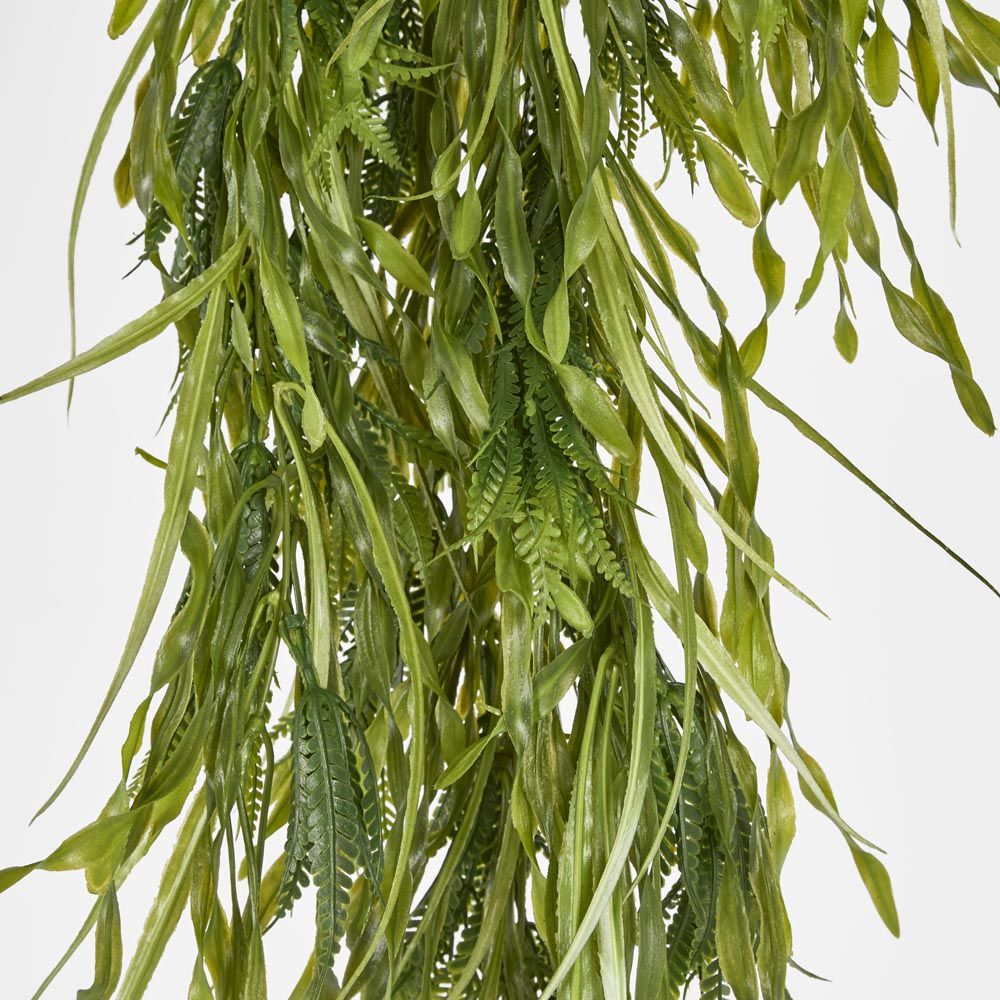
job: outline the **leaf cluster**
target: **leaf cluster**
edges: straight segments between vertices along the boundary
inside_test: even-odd
[[[797,191],[816,221],[814,268],[796,300],[804,307],[827,274],[840,289],[835,344],[848,361],[858,352],[849,270],[860,265],[878,276],[893,324],[906,340],[942,361],[969,418],[987,434],[995,424],[949,310],[918,262],[876,116],[910,84],[930,125],[945,132],[954,193],[953,82],[1000,96],[1000,22],[961,0],[915,0],[893,5],[848,0],[582,0],[585,50],[571,53],[558,0],[116,0],[109,31],[135,39],[89,149],[73,216],[70,257],[99,149],[134,83],[133,129],[114,184],[145,218],[138,255],[163,276],[164,299],[143,316],[0,402],[75,378],[175,328],[179,358],[162,518],[125,651],[82,749],[45,809],[73,776],[137,660],[178,551],[189,571],[122,746],[122,766],[100,815],[40,862],[0,872],[0,892],[35,870],[82,869],[96,902],[69,955],[96,926],[95,982],[78,996],[140,998],[186,910],[197,944],[190,997],[266,998],[266,932],[307,891],[315,896],[315,945],[293,997],[679,998],[696,982],[703,998],[785,1000],[793,947],[779,876],[796,828],[792,771],[806,800],[836,824],[888,929],[899,931],[889,878],[873,847],[840,816],[828,779],[788,725],[788,670],[772,619],[772,587],[791,589],[755,507],[760,473],[748,398],[774,410],[975,574],[965,563],[754,377],[766,353],[768,321],[785,296],[785,263],[767,234],[768,216]],[[752,331],[735,330],[695,244],[634,166],[644,136],[658,139],[665,169],[679,168],[754,232],[752,262],[766,305]],[[185,814],[135,954],[123,961],[118,891],[154,842]],[[641,462],[651,463],[665,502],[670,565],[661,568],[639,523]],[[674,276],[689,267],[716,323],[703,330]],[[729,717],[746,715],[771,758],[760,775]],[[882,239],[897,240],[911,267],[902,277],[883,264]],[[657,652],[653,619],[678,639],[676,663]],[[700,385],[687,385],[673,363],[682,352],[692,356]],[[875,225],[872,198],[895,220],[894,233]],[[720,565],[709,566],[710,537],[722,539]]]

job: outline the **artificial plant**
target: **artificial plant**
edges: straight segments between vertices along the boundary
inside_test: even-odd
[[[83,869],[96,902],[72,952],[96,925],[95,981],[77,996],[139,998],[186,909],[198,944],[189,997],[264,998],[267,929],[294,907],[315,906],[315,945],[294,997],[669,998],[696,982],[702,998],[785,1000],[793,946],[778,878],[796,826],[791,782],[838,826],[885,924],[899,931],[888,875],[870,845],[840,817],[824,774],[787,727],[788,670],[772,634],[770,589],[787,586],[755,509],[759,470],[747,397],[770,407],[912,521],[831,443],[755,380],[786,271],[767,234],[767,216],[790,196],[803,197],[816,222],[815,265],[796,302],[804,305],[825,275],[840,287],[835,343],[849,361],[857,351],[848,270],[864,265],[879,276],[892,322],[905,339],[939,358],[972,422],[989,434],[995,425],[947,307],[928,282],[903,220],[876,112],[907,91],[946,138],[954,200],[953,80],[999,95],[1000,23],[961,0],[915,0],[585,0],[566,9],[554,0],[117,0],[110,33],[135,37],[87,156],[72,222],[70,261],[87,190],[112,119],[133,91],[135,124],[114,187],[144,214],[140,258],[161,273],[165,298],[141,318],[2,401],[75,378],[176,327],[180,348],[162,516],[125,653],[82,749],[45,809],[73,776],[140,652],[179,549],[188,573],[123,744],[122,766],[100,815],[41,862],[0,873],[2,889],[36,869]],[[664,168],[688,173],[754,233],[752,259],[766,306],[753,331],[731,329],[722,293],[700,266],[696,243],[634,165],[639,138],[649,133],[661,144]],[[123,962],[117,889],[166,829],[176,841],[135,954]],[[655,466],[667,512],[670,557],[661,568],[638,528],[640,460]],[[718,323],[701,329],[678,290],[673,268],[691,268]],[[750,717],[771,760],[761,774],[731,726],[731,713]],[[882,270],[880,238],[898,240],[911,265],[908,277]],[[678,637],[677,655],[663,658],[654,644],[654,616]],[[880,233],[869,208],[873,196],[893,214],[897,229]],[[567,46],[568,15],[582,15],[585,44]],[[710,575],[706,532],[726,554]],[[691,357],[698,384],[674,367],[681,354]]]

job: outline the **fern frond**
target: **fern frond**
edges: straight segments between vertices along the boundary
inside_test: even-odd
[[[364,147],[367,151],[393,169],[403,171],[404,165],[388,127],[378,111],[361,103],[351,105],[344,125]]]
[[[523,452],[517,436],[517,427],[514,420],[519,404],[518,397],[519,383],[512,348],[506,347],[497,353],[490,407],[490,425],[476,460],[475,469],[469,489],[468,533],[476,536],[497,520],[506,516],[510,513],[522,489],[521,471]]]
[[[668,996],[673,1000],[678,1000],[682,991],[693,977],[696,966],[695,942],[697,933],[697,919],[686,892],[682,890],[679,894],[677,905],[667,929],[667,976]]]
[[[303,696],[293,730],[293,753],[294,793],[292,809],[299,831],[299,842],[292,847],[305,847],[305,864],[317,891],[316,904],[315,983],[319,983],[332,966],[345,927],[350,888],[361,861],[360,835],[361,823],[351,777],[351,767],[341,710],[334,694],[310,685]]]
[[[173,163],[178,188],[186,202],[194,194],[198,177],[203,170],[210,170],[222,160],[222,134],[231,99],[241,80],[240,71],[230,59],[222,57],[207,63],[198,69],[189,82],[172,117],[167,147]],[[147,220],[144,242],[145,256],[149,258],[156,254],[170,227],[165,210],[159,202],[154,202]]]
[[[581,553],[588,563],[597,570],[604,579],[621,593],[627,596],[632,595],[633,591],[621,560],[613,550],[602,516],[595,502],[588,494],[581,492],[577,494],[576,519],[578,533],[577,540]]]
[[[700,1000],[727,1000],[731,995],[730,991],[722,976],[718,958],[713,956],[711,959],[702,962],[699,973]]]

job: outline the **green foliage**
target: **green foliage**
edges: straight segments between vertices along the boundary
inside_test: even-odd
[[[129,87],[136,79],[134,126],[114,187],[145,216],[139,255],[163,274],[164,301],[95,347],[1,398],[3,402],[79,376],[176,327],[179,349],[175,425],[165,469],[165,508],[126,650],[83,748],[45,809],[73,776],[137,659],[178,550],[191,568],[122,746],[122,769],[99,816],[38,863],[0,871],[0,892],[37,870],[83,870],[96,903],[70,954],[96,926],[95,977],[79,996],[140,998],[186,910],[198,944],[190,997],[266,997],[266,931],[307,892],[315,896],[315,945],[295,997],[626,997],[634,970],[639,1000],[680,997],[696,982],[703,998],[783,1000],[793,947],[778,877],[796,830],[790,766],[807,800],[835,822],[887,927],[900,928],[887,870],[838,812],[828,780],[788,726],[787,670],[772,629],[771,586],[789,587],[755,507],[760,471],[747,394],[775,411],[971,571],[831,443],[754,379],[767,349],[767,322],[785,295],[785,263],[767,236],[767,216],[799,190],[816,221],[815,266],[796,300],[802,306],[829,275],[840,289],[834,343],[848,362],[859,352],[848,272],[859,265],[874,271],[899,334],[946,365],[961,406],[984,433],[995,425],[947,306],[929,283],[905,224],[876,112],[912,88],[931,126],[946,131],[955,205],[952,80],[1000,96],[1000,24],[964,0],[917,0],[886,6],[854,2],[582,0],[586,45],[570,54],[557,0],[158,0],[117,0],[109,28],[115,37],[145,18],[89,148],[72,218],[70,258],[97,155]],[[754,233],[752,262],[766,306],[753,331],[732,330],[722,296],[702,270],[694,239],[670,215],[632,163],[645,137]],[[188,807],[135,954],[124,962],[118,889],[184,806]],[[673,579],[654,561],[638,530],[640,463],[649,458],[665,497]],[[869,198],[891,212],[910,274],[887,273]],[[695,272],[719,329],[701,329],[673,279],[677,262]],[[772,755],[765,784],[730,725],[728,707],[752,721]],[[713,424],[671,360],[689,350],[720,419]],[[653,643],[653,612],[683,648],[676,679]],[[707,532],[724,540],[723,562],[710,566]],[[277,702],[283,649],[295,664]]]

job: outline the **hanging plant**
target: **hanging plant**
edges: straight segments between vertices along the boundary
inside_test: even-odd
[[[117,0],[109,30],[136,36],[87,155],[72,222],[71,251],[100,149],[129,91],[136,96],[131,140],[114,177],[119,198],[142,212],[141,260],[162,275],[164,300],[95,347],[2,398],[5,402],[85,374],[175,327],[180,361],[160,524],[125,651],[84,745],[43,811],[69,783],[137,660],[179,549],[188,571],[99,816],[39,863],[0,872],[0,890],[38,869],[83,869],[95,904],[70,952],[96,927],[96,978],[79,996],[140,998],[186,908],[198,947],[190,997],[264,998],[267,930],[295,907],[315,906],[315,943],[294,997],[677,998],[695,980],[703,998],[784,1000],[793,944],[778,879],[796,827],[792,784],[838,827],[885,925],[899,932],[889,877],[874,848],[841,817],[824,773],[787,726],[787,670],[771,628],[771,588],[789,588],[755,510],[759,472],[747,398],[775,411],[911,522],[912,518],[801,417],[756,381],[771,315],[784,296],[785,265],[768,238],[767,216],[799,190],[816,222],[815,265],[796,302],[808,302],[826,274],[840,286],[835,343],[849,361],[857,351],[848,271],[873,270],[900,335],[940,359],[969,418],[986,434],[995,427],[948,308],[929,283],[904,223],[873,105],[890,106],[906,85],[947,138],[954,208],[953,79],[999,96],[1000,23],[961,0],[947,0],[948,28],[935,0],[869,5],[866,0],[581,0],[586,43],[571,52],[558,0]],[[766,309],[752,332],[736,331],[687,231],[675,221],[634,164],[641,136],[661,142],[664,163],[710,189],[752,238]],[[163,831],[184,815],[136,953],[123,962],[118,891]],[[640,461],[654,465],[666,506],[670,557],[661,568],[638,528]],[[674,267],[693,269],[718,328],[702,329],[679,292]],[[729,719],[747,715],[771,753],[760,775]],[[907,279],[884,271],[880,237],[898,241],[911,265]],[[654,617],[679,639],[676,658],[656,652]],[[896,233],[880,233],[868,207],[873,196],[895,216]],[[690,354],[702,385],[683,380],[672,359]],[[719,536],[726,558],[710,572],[707,535]]]

